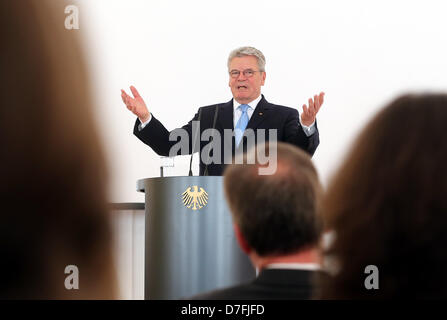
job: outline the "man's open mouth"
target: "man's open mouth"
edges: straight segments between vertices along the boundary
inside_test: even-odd
[[[237,89],[247,89],[247,86],[246,86],[240,85],[242,86],[237,86]]]

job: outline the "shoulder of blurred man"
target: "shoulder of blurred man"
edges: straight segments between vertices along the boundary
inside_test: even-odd
[[[311,299],[313,292],[315,279],[319,271],[288,269],[266,269],[261,271],[257,278],[250,282],[235,286],[207,292],[193,296],[187,299],[194,300],[247,300],[251,299],[268,300],[274,300],[279,299],[288,300],[302,300]]]

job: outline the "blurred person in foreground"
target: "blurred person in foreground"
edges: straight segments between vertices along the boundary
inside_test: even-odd
[[[323,206],[325,227],[333,233],[332,243],[326,249],[323,256],[324,266],[332,275],[320,280],[321,298],[336,299],[447,298],[447,254],[445,247],[447,239],[447,151],[445,144],[447,137],[447,94],[422,94],[418,95],[406,95],[398,98],[376,115],[359,136],[349,154],[330,184]],[[367,270],[368,265],[376,269]]]
[[[317,250],[321,226],[319,215],[322,190],[317,173],[309,155],[295,146],[280,142],[276,144],[268,144],[268,148],[277,148],[277,162],[276,173],[269,175],[259,175],[259,168],[263,166],[258,163],[254,164],[230,165],[225,171],[224,178],[225,193],[232,215],[235,234],[241,249],[246,253],[257,270],[258,276],[251,282],[237,286],[197,295],[191,299],[217,300],[222,299],[307,299],[311,297],[313,277],[319,268],[319,255]]]
[[[2,149],[0,172],[0,201],[2,205],[0,231],[0,250],[1,264],[0,299],[107,299],[115,297],[115,277],[112,259],[110,223],[106,205],[106,170],[102,151],[92,117],[92,107],[85,62],[76,31],[64,29],[64,7],[66,3],[62,1],[29,0],[25,1],[0,1],[0,42],[2,46],[0,53],[0,93],[1,97],[0,116],[0,142]],[[65,279],[74,273],[65,273],[65,267],[74,264],[79,270],[78,289],[66,290]]]

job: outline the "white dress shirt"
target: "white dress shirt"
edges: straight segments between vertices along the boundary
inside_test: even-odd
[[[277,269],[296,270],[318,271],[322,269],[321,268],[320,264],[316,263],[273,263],[265,266],[264,269]],[[258,276],[260,271],[257,267],[255,270],[256,274],[256,276]]]

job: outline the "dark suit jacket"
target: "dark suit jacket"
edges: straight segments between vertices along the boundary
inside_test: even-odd
[[[313,278],[317,272],[313,271],[288,269],[263,269],[256,279],[249,283],[197,295],[186,299],[197,300],[247,300],[251,299],[258,300],[273,300],[280,299],[284,300],[299,299],[310,299],[312,296]]]
[[[208,175],[222,175],[225,167],[225,163],[230,163],[235,151],[234,137],[229,141],[230,145],[224,143],[224,129],[234,130],[233,117],[233,99],[228,102],[209,106],[201,107],[194,117],[189,123],[182,127],[188,134],[189,139],[188,144],[188,150],[180,150],[174,154],[169,154],[171,149],[181,138],[169,142],[170,132],[152,114],[152,119],[147,126],[140,131],[138,128],[141,122],[137,119],[134,128],[134,134],[142,141],[153,149],[158,154],[164,156],[171,156],[183,154],[191,154],[194,142],[195,152],[199,146],[201,151],[209,142],[209,138],[205,141],[200,141],[203,131],[212,128],[215,121],[215,128],[221,136],[220,159],[219,163],[213,163],[206,165],[201,156],[200,163],[200,175],[204,175],[206,167],[208,171]],[[270,137],[268,129],[277,129],[277,141],[287,142],[299,147],[313,155],[319,143],[319,137],[318,128],[312,136],[307,137],[300,124],[298,110],[283,106],[271,104],[262,96],[247,126],[247,129],[266,129],[265,141],[269,141]],[[200,116],[200,133],[198,132],[193,134],[192,121],[198,121]],[[225,153],[224,149],[231,150],[231,154]],[[217,133],[212,139],[219,139]],[[257,144],[258,138],[255,133],[255,140]],[[211,160],[213,156],[213,150],[211,153]]]

